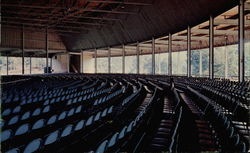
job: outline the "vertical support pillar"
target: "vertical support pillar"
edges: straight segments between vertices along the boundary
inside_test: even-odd
[[[22,73],[23,75],[25,71],[24,68],[24,26],[22,26],[22,40],[21,38],[22,43],[21,41],[22,47]]]
[[[139,42],[137,42],[136,49],[137,63],[137,74],[140,74],[140,58],[139,54],[140,56]]]
[[[83,73],[83,51],[81,51],[80,58],[80,72]]]
[[[0,4],[0,46],[2,46],[1,41],[2,43],[1,39],[2,41],[2,35],[1,37],[2,31],[1,33],[2,27],[1,28],[2,19],[2,13],[1,15],[2,11],[1,12],[2,9]],[[1,3],[1,0],[0,1]]]
[[[169,52],[168,61],[168,75],[171,76],[172,74],[172,35],[173,34],[169,33],[168,40],[168,54]]]
[[[53,59],[53,55],[51,58],[50,66],[52,70],[52,66],[53,64],[52,63]]]
[[[203,74],[202,69],[203,64],[202,63],[202,52],[203,51],[199,50],[199,75],[201,78]]]
[[[32,72],[32,59],[30,55],[30,75]]]
[[[70,68],[71,64],[70,65],[71,61],[70,57],[71,57],[70,53],[67,53],[67,59],[68,63],[67,72],[69,73],[70,72]]]
[[[224,51],[225,57],[225,78],[228,79],[228,57],[227,44],[227,37],[225,37],[225,47]]]
[[[187,76],[190,77],[191,77],[191,30],[190,26],[188,26],[187,31]]]
[[[9,56],[8,53],[6,54],[7,58],[6,61],[7,59],[7,76],[9,73],[8,74],[9,67],[9,58],[8,60]]]
[[[108,47],[108,72],[110,75],[111,71],[111,49],[112,48]]]
[[[244,65],[245,59],[244,55],[245,51],[245,46],[243,45],[245,45],[244,41],[245,37],[244,32],[245,28],[244,30],[244,0],[240,0],[239,3],[238,10],[239,14],[239,18],[238,23],[239,21],[238,34],[238,38],[239,42],[238,47],[239,52],[238,65],[238,71],[239,71],[238,73],[239,81],[242,82],[244,81],[245,70],[243,69],[245,68]]]
[[[53,71],[53,66],[52,68],[53,62],[52,64],[53,60],[53,56],[55,55],[52,55],[50,59],[51,61],[50,60],[51,73],[53,72],[52,69]]]
[[[180,73],[179,70],[180,72],[179,66],[179,62],[177,62],[177,71],[176,71],[179,76],[180,74]],[[180,51],[178,51],[177,54],[177,59],[180,59]]]
[[[84,70],[84,52],[82,52],[82,73],[86,72]]]
[[[124,75],[125,71],[125,47],[126,46],[122,45],[122,72]]]
[[[152,38],[152,74],[155,75],[155,40],[156,39]]]
[[[210,79],[213,79],[214,77],[214,20],[213,16],[210,16],[209,23],[209,75]]]
[[[49,71],[48,66],[48,28],[46,28],[46,40],[45,38],[46,42],[45,44],[46,56],[46,73],[48,73],[48,69]]]
[[[225,79],[228,79],[228,51],[226,50],[226,46],[224,51],[225,57],[225,77],[224,75]]]
[[[95,73],[97,73],[97,49],[95,49]]]

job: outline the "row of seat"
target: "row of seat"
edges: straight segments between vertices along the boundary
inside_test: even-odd
[[[101,111],[96,114],[89,117],[86,121],[85,123],[85,120],[80,120],[76,122],[74,123],[76,124],[69,124],[64,127],[52,132],[43,138],[37,138],[33,140],[23,147],[15,148],[8,151],[6,153],[19,152],[22,148],[24,153],[30,153],[39,151],[40,148],[42,151],[53,145],[54,145],[58,142],[59,144],[69,138],[66,137],[69,137],[75,134],[77,134],[77,132],[82,130],[86,127],[90,126],[95,122],[96,122],[102,118],[105,117],[113,112],[113,106],[110,106],[110,107],[106,109],[101,112]]]
[[[11,101],[12,102],[16,102],[21,101],[22,106],[23,105],[27,103],[29,103],[41,101],[53,98],[59,97],[63,95],[66,96],[74,96],[76,97],[78,95],[83,95],[88,93],[92,91],[93,93],[94,88],[90,88],[92,89],[88,89],[78,92],[77,93],[77,89],[73,89],[64,91],[63,89],[57,89],[56,92],[50,93],[45,92],[44,95],[38,95],[33,97],[33,96],[28,98],[26,97],[21,97],[20,99],[16,98]]]
[[[44,103],[44,105],[49,105],[47,104],[57,102],[64,101],[65,99],[64,100],[65,96],[62,97],[59,97],[55,99],[56,98],[54,98],[50,100],[46,100]],[[22,103],[18,106],[16,106],[15,109],[14,107],[12,112],[14,113],[18,113],[21,112],[21,108],[25,107],[23,105],[22,104],[24,103]],[[10,114],[11,110],[11,108],[5,108],[5,110],[3,112],[3,116],[8,116]],[[37,114],[37,113],[35,113],[35,112],[37,112],[40,112],[38,111],[42,108],[38,107],[39,108],[34,107],[34,104],[32,104],[33,108],[36,108],[36,110],[34,110],[36,111],[33,113]],[[83,92],[80,93],[88,93],[94,90],[86,90]],[[76,96],[79,95],[78,93]],[[24,109],[22,112],[25,111]],[[21,105],[22,105],[21,107],[20,105]],[[81,99],[80,100],[81,102]],[[47,107],[46,108],[47,110]]]
[[[48,129],[46,129],[49,126],[53,126],[51,125],[58,123],[56,122],[62,121],[74,116],[75,115],[79,114],[81,112],[82,108],[80,105],[79,107],[70,109],[68,112],[65,111],[58,115],[53,115],[53,116],[47,118],[43,118],[36,120],[33,122],[24,122],[18,121],[21,122],[21,123],[16,125],[15,127],[12,126],[11,128],[9,127],[4,128],[4,130],[1,136],[2,136],[1,142],[10,143],[5,141],[8,141],[6,140],[15,141],[15,136],[23,135],[26,134],[30,134],[27,132],[31,132],[38,129],[43,128],[46,130],[43,131],[47,132]],[[32,127],[30,131],[28,127]],[[9,140],[12,139],[13,137],[13,140]],[[14,131],[16,132],[11,132]],[[18,120],[18,118],[16,119]],[[12,121],[11,119],[10,121]],[[58,119],[57,117],[58,116]],[[8,128],[10,129],[7,129]]]
[[[15,107],[18,105],[22,105],[24,107],[28,105],[31,106],[29,105],[35,106],[33,105],[38,105],[42,102],[47,99],[47,100],[58,101],[66,97],[66,95],[62,96],[61,96],[55,95],[58,97],[56,98],[51,98],[54,96],[49,97],[51,96],[46,96],[42,97],[44,96],[33,98],[35,99],[29,99],[28,101],[25,99],[18,103],[18,102],[15,103],[8,107],[4,105],[3,107],[6,109],[8,108]],[[78,94],[83,94],[81,95],[88,93],[89,93],[95,89],[93,88],[91,89],[87,90],[89,89],[79,92]],[[61,92],[61,94],[60,95],[66,94],[66,92]],[[78,95],[75,93],[71,95],[73,96],[75,95],[76,96]],[[75,91],[70,92],[72,93]]]
[[[153,137],[156,149],[153,151],[185,151],[183,142],[188,143],[187,139],[183,139],[186,135],[192,139],[201,135],[203,138],[198,141],[197,145],[209,145],[209,141],[205,139],[204,133],[207,131],[214,131],[219,144],[218,148],[228,152],[228,148],[234,151],[247,151],[248,147],[247,140],[239,127],[235,125],[233,112],[242,112],[238,110],[234,111],[226,103],[218,101],[220,96],[210,96],[210,92],[206,92],[208,84],[202,79],[198,81],[181,77],[175,77],[176,86],[170,94],[169,88],[172,84],[170,78],[161,76],[119,75],[84,75],[80,74],[72,75],[65,75],[61,77],[56,75],[47,77],[41,76],[44,81],[52,82],[54,80],[60,84],[54,87],[45,82],[43,86],[38,80],[39,87],[33,91],[28,89],[26,90],[33,95],[31,97],[21,94],[16,94],[20,89],[15,90],[15,95],[22,97],[27,101],[30,98],[32,102],[24,105],[19,105],[18,101],[12,105],[5,104],[3,108],[4,115],[3,130],[1,137],[3,151],[18,152],[70,152],[71,148],[73,152],[78,152],[77,149],[84,151],[88,151],[92,148],[96,152],[117,152],[121,151],[134,152],[142,150],[142,143],[147,142],[152,128],[156,129],[159,127],[163,130]],[[205,119],[208,126],[203,126],[203,124],[197,124],[200,128],[193,126],[185,126],[193,123],[194,117],[188,113],[187,108],[180,98],[173,98],[179,96],[177,92],[182,92],[193,98],[194,102],[201,112],[199,114],[200,120]],[[162,114],[166,120],[164,121],[159,119],[159,126],[157,116],[159,109],[158,107],[164,99],[164,105],[171,107],[171,111]],[[15,116],[19,116],[18,122],[11,125],[7,124]],[[244,89],[240,87],[245,84],[234,84],[239,91]],[[29,114],[27,119],[23,120],[19,120],[25,113]],[[41,113],[45,107],[49,108],[48,113]],[[168,124],[172,124],[170,132],[167,132]],[[162,90],[157,95],[153,89]],[[221,88],[216,93],[222,93],[226,95]],[[204,151],[209,151],[209,147],[203,147]],[[190,86],[194,90],[189,90],[186,86]],[[224,109],[227,109],[231,113],[226,113]],[[215,82],[216,90],[219,83]],[[225,83],[224,90],[229,85]],[[166,146],[162,147],[158,144],[163,144]],[[188,132],[196,134],[192,136]],[[165,121],[174,120],[170,123]],[[149,100],[151,96],[155,99]],[[193,145],[197,143],[192,140]],[[88,90],[88,93],[82,93]],[[35,80],[31,81],[35,84]],[[63,85],[63,81],[67,82]],[[50,95],[42,95],[46,93]]]
[[[138,114],[135,118],[122,128],[121,128],[119,132],[114,132],[114,134],[108,139],[103,141],[98,147],[95,151],[89,151],[91,152],[100,153],[109,152],[107,151],[115,147],[115,145],[119,143],[121,141],[134,130],[139,123],[140,122],[147,112],[150,106],[155,101],[151,100],[144,105],[142,104],[139,110]],[[139,90],[134,93],[136,93],[141,90],[139,88]],[[152,100],[155,97],[151,97]],[[127,101],[127,97],[125,100]],[[134,94],[133,92],[132,96]],[[131,99],[132,98],[128,99],[131,100]],[[123,103],[122,104],[123,106]]]
[[[208,98],[201,98],[201,103],[197,103],[199,107],[203,108],[205,116],[207,117],[209,121],[211,121],[216,130],[217,135],[218,133],[219,139],[220,144],[221,143],[222,147],[221,149],[226,151],[235,150],[233,151],[247,152],[248,148],[248,143],[246,143],[245,139],[243,134],[239,132],[233,123],[230,118],[229,118],[223,113],[221,109],[211,103]],[[196,97],[201,97],[205,96],[200,93],[189,87],[190,92]]]
[[[39,129],[43,127],[45,128],[47,126],[44,124],[50,125],[50,126],[55,123],[56,123],[56,120],[60,121],[61,120],[65,117],[66,114],[63,116],[61,113],[57,119],[57,116],[55,115],[53,116],[47,120],[47,124],[46,121],[43,119],[41,119],[35,122],[31,129],[32,130],[34,130]],[[86,125],[88,125],[92,124],[93,121],[98,120],[100,116],[104,117],[108,114],[112,112],[113,108],[113,107],[108,108],[110,109],[105,109],[102,113],[100,112],[95,115],[97,116],[93,116],[93,115],[86,121]],[[24,134],[28,132],[29,124],[26,123],[17,128],[16,132],[15,132],[14,136],[18,136],[22,134]],[[4,130],[2,134],[2,139],[0,140],[4,141],[8,140],[12,136],[11,133],[12,133],[11,130]],[[72,111],[69,111],[67,115],[67,117],[74,115]],[[75,111],[76,114],[79,113],[79,109]],[[15,141],[17,140],[12,140]]]
[[[130,102],[131,100],[132,99],[138,95],[138,94],[141,90],[141,88],[129,96],[125,99],[123,100],[122,104],[123,106]]]
[[[214,123],[219,136],[220,141],[222,144],[222,149],[226,151],[245,152],[247,152],[249,147],[248,141],[237,129],[229,118],[219,111],[215,109],[212,109],[212,106],[211,109],[209,113],[212,123]]]
[[[36,108],[35,110],[31,111],[27,111],[23,113],[18,115],[19,114],[15,114],[20,112],[16,112],[16,113],[12,115],[10,109],[5,110],[3,113],[4,114],[3,117],[4,120],[2,120],[2,124],[1,124],[3,128],[8,127],[6,126],[11,126],[16,124],[20,121],[24,121],[28,119],[30,120],[33,117],[39,116],[39,115],[48,113],[49,111],[50,113],[50,107],[48,104],[48,106],[41,108]],[[3,124],[6,122],[5,121],[9,121],[5,124],[7,125]],[[11,116],[13,117],[10,117]]]
[[[243,103],[247,104],[247,99],[249,99],[250,97],[250,82],[238,82],[226,80],[212,80],[206,79],[206,81],[200,80],[188,79],[188,84],[193,84],[210,92],[214,91],[215,92],[219,92],[219,94],[226,95],[233,98],[238,99],[239,99],[240,102]]]
[[[98,98],[101,96],[106,97],[106,100],[109,100],[120,94],[124,92],[125,88],[121,88],[113,89],[117,87],[116,83],[111,87],[105,88],[109,84],[103,83],[102,87],[98,86],[90,88],[84,88],[87,90],[70,90],[72,91],[66,90],[57,90],[62,93],[56,95],[58,98],[52,98],[46,97],[50,99],[46,101],[42,100],[38,105],[34,105],[35,103],[31,104],[35,107],[34,111],[28,111],[24,112],[23,109],[25,105],[20,105],[16,108],[14,112],[18,109],[18,113],[14,116],[13,115],[14,119],[10,118],[9,122],[16,122],[10,126],[5,126],[3,123],[4,130],[1,141],[2,141],[4,150],[9,149],[23,143],[23,142],[17,141],[17,136],[26,139],[28,135],[33,135],[27,139],[34,138],[34,131],[39,130],[40,137],[53,129],[59,128],[69,122],[75,121],[73,119],[78,119],[84,117],[88,114],[94,112],[94,111],[86,113],[87,109],[86,108],[82,109],[83,103],[79,103],[76,105],[67,105],[68,110],[66,111],[62,110],[58,110],[57,106],[53,105],[53,104],[57,103],[62,106],[67,103],[71,102],[71,104],[75,104],[76,99],[78,103],[84,101],[84,97],[80,95],[85,93],[86,100],[93,104],[95,103],[88,100]],[[105,116],[113,111],[113,106],[106,110],[104,106],[104,109],[102,113],[100,112],[96,114],[100,116]],[[86,121],[86,125],[87,124],[91,123],[91,119],[95,120],[99,117],[92,116]],[[7,109],[4,114],[9,117],[11,109]],[[46,116],[42,116],[42,108],[44,108],[44,111],[48,111]],[[67,96],[72,99],[66,100]],[[83,116],[82,117],[78,115],[80,112]],[[96,91],[93,90],[96,88],[100,89]],[[21,128],[21,135],[18,134]],[[63,120],[63,124],[59,124],[58,121],[62,123]],[[53,112],[49,111],[53,109]],[[96,110],[98,111],[101,107]],[[123,83],[118,83],[121,85]],[[66,97],[65,94],[68,94]],[[57,126],[53,125],[58,124]],[[41,134],[40,132],[43,131]],[[32,118],[35,117],[35,119]]]
[[[32,98],[40,96],[50,95],[54,95],[60,93],[61,89],[66,89],[62,87],[67,87],[75,85],[76,83],[80,83],[81,85],[85,85],[83,84],[81,84],[82,80],[74,81],[71,80],[69,84],[65,79],[66,82],[62,83],[61,81],[57,80],[50,80],[46,79],[47,82],[42,81],[38,79],[37,78],[34,82],[33,80],[33,85],[35,85],[35,87],[38,87],[34,90],[33,88],[29,88],[29,85],[25,85],[23,89],[23,90],[19,91],[18,89],[18,92],[10,93],[7,96],[7,91],[3,93],[3,100],[7,100],[6,99],[13,101],[16,101],[21,99],[24,98],[29,99],[27,98]],[[56,83],[57,84],[51,87],[54,87],[50,89],[50,84],[54,85],[52,84]],[[87,80],[83,82],[86,83],[92,83]],[[39,85],[40,83],[44,84],[41,88]],[[26,93],[24,92],[25,94],[22,94],[23,92],[24,91],[26,91]],[[74,90],[74,88],[72,89],[68,89],[70,90]],[[16,87],[14,84],[13,87]],[[17,88],[13,88],[11,89],[15,89]],[[87,85],[83,86],[85,87]],[[15,93],[16,95],[13,94]]]
[[[219,104],[225,108],[231,113],[234,118],[240,121],[247,121],[248,119],[247,115],[248,113],[248,109],[247,105],[240,102],[239,99],[234,99],[236,98],[229,96],[231,95],[222,94],[218,92],[211,91],[210,93],[214,94],[213,95],[213,99]]]
[[[30,117],[37,116],[41,114],[41,113],[45,113],[49,112],[50,108],[50,106],[46,103],[50,102],[53,103],[53,101],[53,100],[49,101],[45,101],[44,105],[48,105],[47,106],[43,108],[43,110],[39,107],[34,110],[33,112],[31,111],[27,111],[23,113],[24,114],[20,116],[22,117],[17,116],[19,115],[14,116],[13,115],[11,119],[9,116],[9,122],[8,123],[7,125],[11,125],[15,124],[19,121],[19,117],[20,119],[20,121],[27,120],[25,119],[30,119]],[[3,112],[4,119],[7,119],[8,120],[7,116],[11,114],[11,109],[5,109]],[[21,106],[17,106],[12,112],[15,114],[19,113],[21,110]],[[55,101],[54,102],[58,102],[62,100],[62,101],[64,100],[59,98]],[[78,101],[80,102],[85,99],[83,99],[79,98]],[[105,93],[103,92],[98,92],[101,93]],[[103,91],[105,91],[104,89]],[[109,89],[108,91],[110,91]],[[68,102],[67,104],[69,104]],[[3,123],[2,124],[3,126]]]
[[[55,95],[60,94],[60,93],[62,90],[62,88],[50,90],[48,92],[48,90],[47,86],[44,86],[44,88],[38,88],[38,90],[32,91],[31,89],[27,89],[27,87],[23,89],[26,92],[20,91],[14,95],[13,93],[9,93],[7,97],[7,94],[3,94],[3,102],[6,103],[10,102],[14,102],[18,101],[22,99],[28,99],[37,97],[42,96],[48,95],[51,96]],[[72,82],[75,83],[77,82]],[[26,94],[23,94],[24,93]]]
[[[219,81],[217,80],[211,80],[205,79],[208,81],[204,81],[204,79],[195,79],[197,80],[191,79],[183,79],[182,82],[186,81],[185,82],[184,84],[191,86],[196,89],[201,91],[201,93],[209,97],[210,97],[210,99],[214,100],[215,104],[226,112],[226,113],[231,114],[232,119],[239,121],[247,122],[248,120],[248,102],[247,102],[250,98],[250,91],[249,82],[247,82],[239,83],[226,80]],[[232,90],[237,90],[237,92],[232,92]]]
[[[99,98],[96,99],[93,105],[95,106],[106,102],[113,98],[114,97],[119,95],[125,92],[125,87],[121,88],[121,89],[114,92],[107,96],[106,96]]]

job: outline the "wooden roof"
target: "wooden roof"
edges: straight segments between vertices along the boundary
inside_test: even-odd
[[[23,26],[27,32],[25,39],[30,39],[25,42],[27,50],[38,49],[42,49],[45,40],[43,32],[48,28],[50,35],[49,44],[51,44],[48,50],[54,50],[54,52],[73,51],[77,51],[87,50],[95,48],[104,48],[108,46],[119,48],[121,49],[121,44],[125,44],[134,48],[137,41],[142,42],[141,47],[146,54],[149,46],[150,48],[150,38],[156,37],[156,50],[162,51],[166,51],[167,45],[167,39],[166,35],[170,32],[174,34],[173,41],[174,51],[183,50],[185,46],[186,33],[184,29],[186,29],[188,25],[192,26],[192,45],[201,47],[201,43],[205,46],[208,33],[208,22],[203,22],[208,20],[210,14],[216,16],[237,5],[237,1],[219,0],[132,0],[127,1],[121,0],[27,0],[23,1],[19,0],[1,0],[1,9],[2,17],[1,21],[2,29],[2,42],[0,51],[7,48],[16,49],[20,48],[20,38],[12,36],[14,29],[20,30]],[[237,32],[235,26],[237,27],[235,16],[235,11],[230,11],[214,21],[217,26],[217,30],[221,36],[224,33],[232,33]],[[28,31],[33,31],[29,33],[41,33],[39,34],[28,34]],[[15,35],[21,35],[17,31]],[[230,30],[225,28],[231,26]],[[204,23],[197,26],[198,23]]]

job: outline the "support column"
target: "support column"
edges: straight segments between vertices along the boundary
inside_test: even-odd
[[[8,74],[9,67],[9,61],[8,63],[9,59],[8,60],[9,56],[10,55],[6,54],[7,58],[6,61],[7,59],[7,76],[9,73]]]
[[[32,59],[30,55],[30,75],[32,72]]]
[[[139,54],[140,56],[139,42],[137,42],[136,50],[137,62],[137,74],[140,74],[140,58]]]
[[[123,49],[122,47],[122,72],[124,75],[125,71],[125,47],[126,46],[122,45]]]
[[[111,48],[109,46],[108,51],[108,72],[110,75],[111,71]]]
[[[48,73],[48,69],[49,71],[48,66],[48,28],[46,28],[46,39],[45,37],[46,42],[45,46],[46,54],[46,73]]]
[[[201,78],[203,74],[202,71],[202,65],[203,67],[202,60],[202,52],[203,51],[199,50],[199,75]]]
[[[228,79],[228,57],[227,44],[227,37],[225,37],[225,47],[224,51],[225,57],[225,78]]]
[[[2,24],[1,26],[2,20],[2,13],[1,15],[2,11],[0,11],[0,46],[2,46],[1,42],[2,44],[2,35],[1,37],[2,33],[2,31],[1,33],[2,29]],[[0,10],[2,10],[1,5],[0,6]],[[0,1],[1,3],[1,0]]]
[[[83,73],[83,51],[81,51],[80,60],[80,72]]]
[[[152,38],[152,74],[155,75],[155,40],[156,39]]]
[[[53,64],[52,63],[53,59],[53,55],[51,58],[50,66],[52,70],[52,66]]]
[[[95,49],[95,73],[97,73],[97,49]]]
[[[22,40],[21,44],[22,42],[22,73],[23,75],[25,71],[24,68],[24,26],[22,26],[22,37],[21,42]]]
[[[169,33],[168,40],[169,41],[168,44],[168,51],[169,55],[168,58],[168,75],[171,76],[172,74],[172,35],[173,34]]]
[[[53,56],[55,55],[52,55],[50,59],[51,61],[50,60],[51,73],[53,72],[52,69],[53,71],[53,66],[52,68],[53,62],[52,64],[53,60]]]
[[[179,66],[179,62],[177,62],[177,71],[176,71],[179,76],[180,74],[179,69],[180,71]],[[180,51],[178,51],[177,54],[177,59],[180,59]]]
[[[209,25],[209,75],[210,79],[213,79],[214,77],[214,20],[213,16],[210,16]]]
[[[68,63],[67,70],[68,74],[70,72],[70,68],[71,64],[70,66],[71,61],[70,57],[71,57],[70,53],[67,53],[67,59]]]
[[[224,75],[225,79],[228,79],[228,51],[226,50],[226,46],[224,51],[225,57],[225,77]]]
[[[240,0],[239,3],[238,9],[239,15],[239,19],[238,36],[238,42],[239,40],[238,48],[239,52],[238,65],[238,74],[239,72],[238,77],[240,78],[238,78],[240,82],[243,82],[244,80],[245,72],[244,67],[245,69],[244,65],[245,59],[244,55],[245,51],[245,46],[243,45],[245,45],[244,41],[245,37],[244,32],[245,28],[244,30],[244,0]]]
[[[187,31],[187,76],[190,77],[191,77],[191,30],[190,26],[188,26]]]

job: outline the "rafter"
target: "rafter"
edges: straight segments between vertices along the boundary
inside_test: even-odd
[[[83,8],[74,7],[70,8],[70,9],[78,11],[75,13],[79,14],[83,12],[96,12],[105,13],[120,14],[126,14],[135,15],[138,13],[136,12],[128,12],[124,11],[110,10],[97,9]],[[42,9],[52,9],[56,8],[64,10],[68,8],[61,7],[51,6],[42,6],[28,5],[24,5],[8,4],[0,4],[3,6],[19,7],[24,7],[37,9],[41,8]]]
[[[116,4],[120,4],[131,5],[148,6],[153,4],[147,3],[143,3],[135,2],[121,1],[111,1],[97,0],[88,0],[88,2],[93,2],[98,3],[96,2],[101,3]]]
[[[214,30],[215,35],[216,34],[227,35],[235,35],[239,32],[237,31],[223,30]],[[193,29],[192,28],[191,33],[202,34],[208,34],[209,32],[209,30],[207,29]]]
[[[215,25],[225,24],[230,25],[238,25],[239,24],[237,19],[216,19],[214,22]],[[245,25],[250,25],[250,20],[246,20],[245,23]]]
[[[72,33],[81,33],[85,32],[83,30],[86,30],[86,27],[77,27],[69,26],[63,25],[65,26],[59,26],[58,24],[57,28],[62,28],[62,29],[55,29],[52,27],[47,27],[54,30],[61,30],[63,29],[65,32]],[[47,26],[48,25],[33,23],[28,23],[14,22],[10,21],[6,22],[7,21],[1,21],[0,23],[4,25],[6,24],[15,25],[23,25],[27,26],[36,27],[46,28]],[[82,31],[73,31],[75,30],[80,30]],[[70,29],[67,29],[68,28]]]
[[[49,20],[47,19],[38,19],[34,18],[20,17],[10,17],[4,16],[1,18],[6,19],[13,19],[13,21],[19,20],[28,21],[35,21],[39,22],[38,21],[42,22],[49,23]],[[61,22],[68,23],[76,24],[89,25],[93,25],[91,26],[96,25],[107,25],[103,23],[85,22],[87,21],[82,22],[82,21],[80,22],[68,20],[64,21]]]
[[[192,39],[190,40],[195,40],[198,41],[203,40],[207,40],[210,38],[203,36],[191,36]],[[177,40],[175,39],[182,40],[187,40],[187,36],[180,36],[176,35],[178,36],[173,35],[172,38],[172,40]]]

